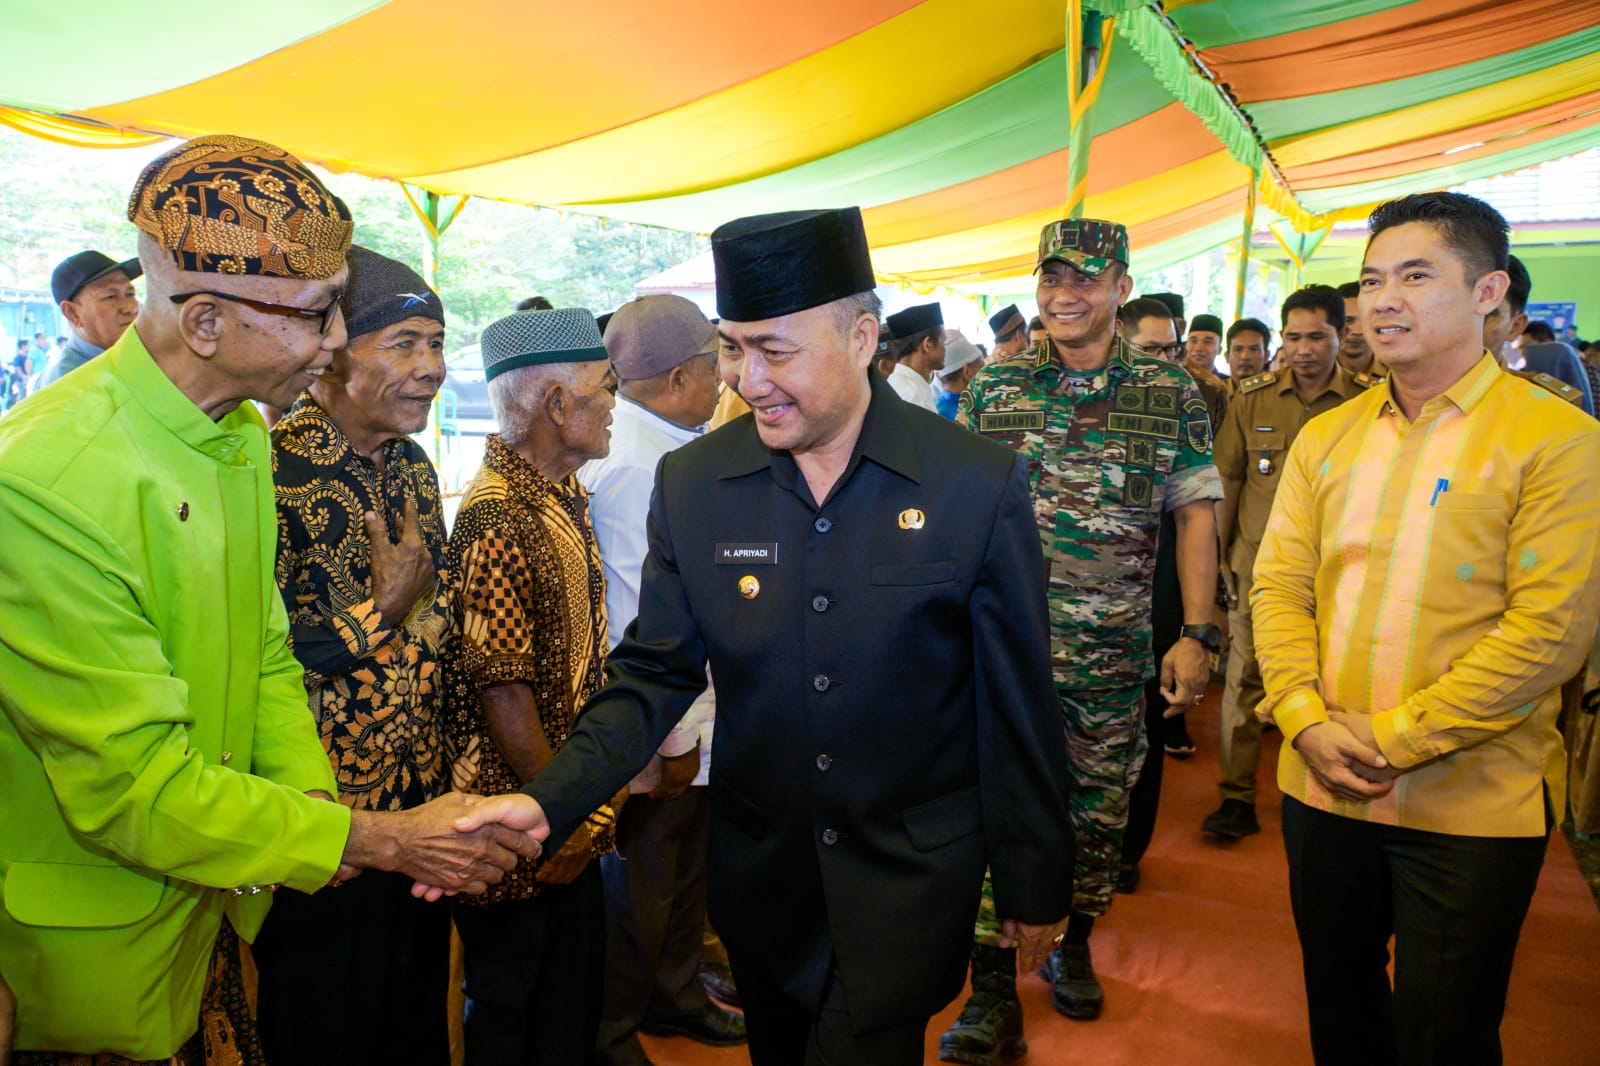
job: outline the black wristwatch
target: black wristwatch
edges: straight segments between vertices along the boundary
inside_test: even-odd
[[[1213,652],[1221,652],[1222,642],[1220,629],[1214,624],[1206,623],[1204,624],[1191,624],[1182,626],[1180,630],[1180,637],[1187,637],[1197,640],[1207,650]]]

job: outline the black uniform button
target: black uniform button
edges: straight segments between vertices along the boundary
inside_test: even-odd
[[[825,772],[830,769],[833,761],[831,755],[824,753],[818,756],[815,763],[818,770]]]
[[[814,523],[815,530],[819,533],[826,533],[830,530],[832,525],[831,520],[826,517],[818,517]]]
[[[811,604],[814,610],[819,613],[825,612],[829,606],[829,601],[827,597],[818,595],[812,599]]]
[[[821,839],[824,845],[831,846],[837,842],[838,836],[837,832],[830,828],[824,830],[821,835]]]
[[[831,683],[830,679],[824,674],[818,674],[813,679],[813,686],[816,691],[821,692],[825,692],[829,687]]]

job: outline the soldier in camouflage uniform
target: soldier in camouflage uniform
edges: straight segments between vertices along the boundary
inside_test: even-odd
[[[1078,851],[1072,912],[1065,938],[1041,972],[1052,982],[1055,1007],[1068,1017],[1094,1018],[1104,997],[1092,970],[1087,943],[1093,920],[1110,906],[1130,792],[1144,759],[1143,682],[1156,671],[1151,652],[1151,587],[1158,525],[1164,511],[1174,512],[1186,621],[1192,622],[1161,665],[1162,688],[1170,703],[1184,705],[1200,698],[1209,675],[1207,645],[1220,642],[1210,618],[1217,571],[1212,505],[1223,494],[1211,457],[1211,432],[1205,402],[1190,375],[1179,366],[1135,352],[1114,331],[1115,313],[1130,291],[1126,231],[1120,224],[1084,219],[1051,223],[1041,234],[1037,299],[1048,336],[1035,347],[985,368],[962,396],[958,421],[1027,455],[1032,470],[1035,511],[1046,556],[1053,668],[1075,778],[1069,803]],[[980,913],[973,959],[973,994],[956,1025],[941,1040],[941,1059],[986,1064],[1025,1050],[1014,983],[1015,960],[987,905]]]

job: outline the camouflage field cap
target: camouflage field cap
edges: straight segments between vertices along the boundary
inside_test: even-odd
[[[353,229],[350,211],[305,165],[285,150],[258,140],[214,133],[187,141],[150,163],[140,175],[131,194],[128,210],[130,220],[166,250],[184,271],[309,279],[328,279],[344,267]]]
[[[1041,233],[1036,270],[1051,259],[1061,260],[1083,273],[1093,276],[1101,275],[1112,262],[1128,265],[1128,240],[1126,228],[1122,224],[1103,220],[1082,218],[1056,221],[1045,226]]]

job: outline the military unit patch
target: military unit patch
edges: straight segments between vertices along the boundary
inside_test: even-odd
[[[1183,408],[1188,416],[1185,423],[1187,439],[1190,446],[1197,451],[1208,453],[1212,445],[1213,435],[1208,413],[1204,400],[1200,398],[1191,398]]]
[[[1148,398],[1147,405],[1149,413],[1157,415],[1174,416],[1178,413],[1180,392],[1176,387],[1151,387],[1145,390]]]
[[[1153,488],[1153,477],[1145,472],[1128,471],[1125,477],[1123,492],[1123,505],[1135,507],[1147,507],[1151,504]]]

